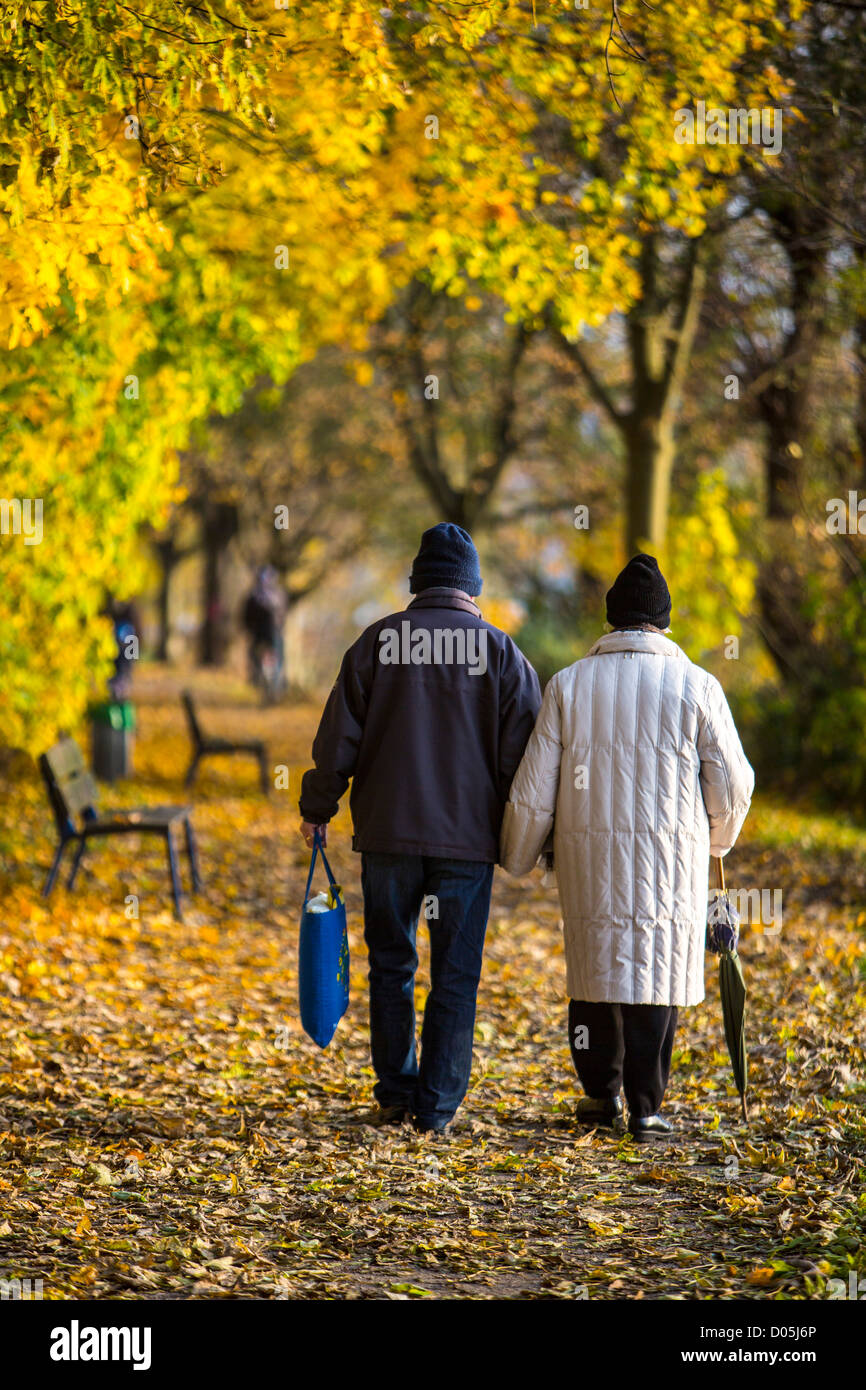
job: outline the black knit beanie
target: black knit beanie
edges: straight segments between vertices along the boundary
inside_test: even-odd
[[[482,585],[479,557],[472,539],[464,529],[452,523],[440,523],[423,533],[418,554],[414,560],[409,584],[410,592],[414,594],[431,587],[446,587],[459,589],[473,597],[481,593]]]
[[[606,596],[607,621],[615,628],[649,623],[663,630],[669,626],[671,614],[671,596],[666,582],[654,557],[640,553],[631,559],[618,576]]]

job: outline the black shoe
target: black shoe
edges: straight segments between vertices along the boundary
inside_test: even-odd
[[[638,1117],[630,1116],[627,1129],[637,1142],[646,1142],[664,1140],[672,1134],[672,1125],[659,1113],[648,1117]]]
[[[623,1112],[622,1100],[618,1096],[614,1098],[599,1098],[585,1097],[578,1101],[575,1114],[578,1123],[593,1126],[616,1127],[618,1122],[622,1122]]]
[[[428,1122],[415,1117],[412,1121],[413,1127],[416,1132],[442,1136],[448,1134],[448,1122]]]

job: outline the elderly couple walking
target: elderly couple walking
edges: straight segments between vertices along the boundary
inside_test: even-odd
[[[622,1127],[624,1091],[630,1131],[638,1141],[664,1138],[672,1127],[659,1113],[669,1074],[678,1008],[702,1001],[709,855],[722,856],[733,846],[749,806],[754,780],[720,684],[665,635],[671,616],[670,593],[653,557],[632,558],[606,595],[609,631],[581,659],[552,677],[542,699],[537,674],[508,636],[485,621],[475,601],[483,586],[477,552],[467,532],[447,522],[425,531],[410,577],[409,607],[370,626],[345,654],[313,744],[314,768],[305,774],[299,804],[305,841],[327,825],[352,780],[353,849],[361,852],[366,944],[369,954],[371,1047],[378,1123],[412,1122],[418,1131],[443,1132],[465,1096],[470,1076],[476,1004],[495,863],[518,876],[532,870],[551,836],[564,926],[571,1053],[585,1096],[576,1107],[582,1123]],[[431,980],[417,1057],[414,1003],[417,924],[422,913],[429,927]]]

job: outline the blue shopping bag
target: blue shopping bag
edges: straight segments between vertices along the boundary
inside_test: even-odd
[[[322,847],[319,832],[315,832],[312,858],[305,891],[300,930],[299,953],[299,995],[301,1020],[305,1031],[322,1048],[327,1047],[349,1003],[349,951],[343,890],[335,880]],[[310,892],[316,859],[320,852],[329,883],[326,910],[310,910]]]

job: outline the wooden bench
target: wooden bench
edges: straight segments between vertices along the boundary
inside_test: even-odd
[[[185,787],[192,787],[201,759],[208,756],[221,755],[247,754],[255,757],[258,761],[261,787],[264,794],[268,794],[269,786],[266,747],[262,740],[234,741],[205,735],[200,726],[190,691],[184,691],[181,697],[188,723],[193,746],[192,758],[185,779]]]
[[[181,883],[173,835],[174,827],[180,824],[184,826],[193,892],[199,892],[201,886],[194,834],[188,806],[156,806],[127,809],[112,809],[100,814],[98,807],[99,794],[95,781],[86,766],[80,749],[72,738],[64,738],[40,757],[39,762],[55,818],[59,839],[42,893],[46,897],[52,893],[66,846],[76,841],[77,848],[67,883],[72,890],[88,842],[96,837],[131,834],[159,835],[166,843],[176,917],[182,921]]]

